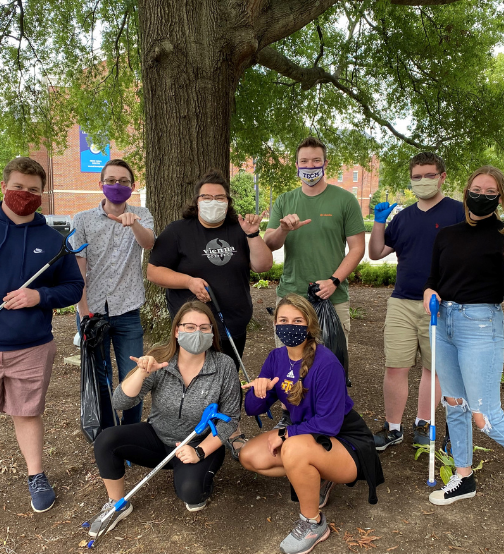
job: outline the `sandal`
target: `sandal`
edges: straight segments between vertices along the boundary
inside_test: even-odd
[[[235,460],[239,461],[239,454],[241,449],[246,443],[248,439],[246,439],[244,434],[242,433],[234,437],[230,438],[226,441],[226,445],[230,450],[232,456]]]

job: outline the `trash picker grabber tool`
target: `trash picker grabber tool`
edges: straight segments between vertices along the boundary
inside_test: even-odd
[[[129,499],[171,460],[181,448],[187,444],[195,437],[202,434],[209,426],[214,437],[218,435],[217,430],[215,426],[214,419],[219,419],[228,422],[231,418],[224,414],[218,412],[218,404],[212,403],[205,409],[199,422],[192,433],[185,439],[164,459],[151,471],[127,494],[115,503],[114,507],[104,516],[103,521],[104,527],[100,528],[95,539],[88,541],[87,548],[93,548],[101,536],[105,534],[112,520],[112,516],[116,511],[120,511],[127,503]],[[90,524],[86,522],[83,526],[86,527]]]
[[[244,366],[243,362],[239,354],[230,332],[226,326],[222,312],[214,294],[210,286],[207,286],[206,289],[217,312],[231,345],[236,356],[239,361],[241,369],[244,375],[247,382],[250,383],[251,381]],[[260,429],[262,427],[262,422],[259,416],[254,416]],[[270,410],[268,408],[267,415],[271,420],[273,417]]]
[[[63,241],[62,245],[58,254],[47,263],[34,275],[19,288],[20,289],[26,288],[39,276],[59,259],[65,255],[72,253],[78,253],[88,246],[88,243],[83,244],[83,245],[76,249],[72,249],[68,240],[75,232],[75,228]],[[0,310],[4,308],[6,302],[3,302],[0,306]]]
[[[434,487],[437,484],[434,476],[435,466],[435,441],[436,437],[435,418],[435,413],[436,407],[435,396],[436,382],[435,384],[436,371],[435,367],[436,357],[436,340],[437,318],[439,307],[439,303],[435,294],[433,294],[430,300],[429,305],[431,316],[431,420],[429,430],[430,445],[429,460],[429,478],[427,483],[430,487]]]

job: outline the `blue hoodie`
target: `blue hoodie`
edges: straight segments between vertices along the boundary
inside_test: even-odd
[[[66,307],[76,303],[81,299],[84,283],[74,255],[70,254],[61,258],[30,284],[29,288],[37,290],[40,295],[40,303],[34,307],[15,310],[0,309],[0,351],[11,351],[24,349],[48,343],[53,339],[52,330],[52,309]],[[7,293],[17,290],[59,252],[62,242],[62,235],[48,226],[43,215],[36,213],[32,222],[16,225],[5,213],[0,204],[0,305]]]

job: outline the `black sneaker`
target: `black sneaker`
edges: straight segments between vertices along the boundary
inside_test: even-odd
[[[413,447],[418,449],[418,445],[423,446],[427,446],[430,444],[430,440],[429,433],[430,423],[424,420],[419,420],[418,425],[413,422]]]
[[[458,500],[475,497],[476,491],[476,483],[473,471],[468,477],[462,477],[458,474],[452,475],[449,481],[442,489],[432,492],[429,497],[429,501],[433,504],[438,505],[448,505]]]
[[[286,410],[282,410],[282,417],[274,427],[274,429],[280,429],[292,425],[292,423],[289,412]]]
[[[376,450],[381,451],[385,450],[389,446],[401,443],[403,440],[403,428],[401,424],[400,431],[394,430],[389,431],[389,425],[387,421],[385,421],[383,429],[374,435],[374,439]]]
[[[55,499],[55,494],[44,472],[31,476],[28,480],[29,491],[32,499],[31,504],[33,510],[38,513],[44,512],[50,509],[54,505]]]

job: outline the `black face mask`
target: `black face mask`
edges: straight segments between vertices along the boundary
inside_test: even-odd
[[[491,200],[487,199],[485,195],[481,194],[477,198],[473,198],[468,193],[466,199],[466,204],[471,213],[477,216],[486,216],[492,214],[497,208],[499,204],[500,196],[499,194],[495,199]]]

